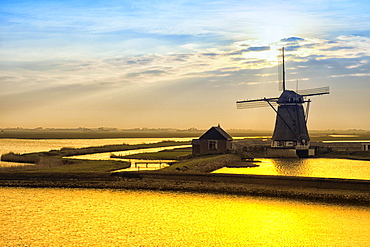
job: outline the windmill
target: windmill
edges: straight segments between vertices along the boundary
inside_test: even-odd
[[[283,69],[282,78],[282,92],[279,97],[269,98],[265,98],[249,100],[237,101],[237,109],[244,109],[264,107],[270,106],[276,113],[276,118],[275,127],[272,138],[271,147],[279,149],[295,149],[298,156],[308,156],[309,154],[310,140],[307,128],[308,113],[311,100],[306,97],[329,94],[329,86],[302,90],[297,90],[295,91],[286,89],[285,74],[284,47],[282,50],[282,71]],[[305,111],[303,105],[307,103]]]

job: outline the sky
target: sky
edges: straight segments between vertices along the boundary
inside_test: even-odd
[[[51,0],[0,0],[0,128],[14,127],[33,128],[40,127],[63,128],[87,127],[146,128],[207,128],[219,124],[225,129],[273,130],[276,115],[271,108],[236,110],[236,101],[268,97],[276,97],[280,95],[278,84],[281,69],[278,63],[281,46],[285,48],[287,89],[295,90],[330,86],[330,95],[312,96],[307,127],[314,130],[339,129],[370,129],[370,0],[263,0],[259,1],[241,0],[206,0],[99,1]]]

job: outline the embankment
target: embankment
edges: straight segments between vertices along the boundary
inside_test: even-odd
[[[366,180],[335,179],[317,178],[275,176],[249,175],[210,174],[192,173],[174,173],[153,171],[155,172],[133,172],[101,173],[43,173],[39,172],[29,173],[23,173],[19,172],[13,173],[0,173],[0,186],[23,187],[43,187],[66,188],[87,188],[110,189],[136,189],[170,191],[181,191],[207,193],[219,193],[243,195],[261,196],[300,199],[322,202],[344,203],[368,206],[370,206],[370,181]]]

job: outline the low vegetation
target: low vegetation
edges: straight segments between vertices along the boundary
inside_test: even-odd
[[[29,165],[8,167],[4,167],[0,169],[1,172],[29,172],[33,173],[35,172],[58,173],[68,173],[91,172],[108,172],[116,170],[129,168],[131,163],[123,161],[105,160],[98,160],[100,161],[92,160],[68,159],[56,157],[42,157],[39,162],[34,165]]]
[[[67,159],[63,159],[64,165],[51,167],[52,168],[41,168],[41,167],[36,170],[39,172],[57,172],[61,173],[66,172],[70,173],[89,172],[110,172],[116,170],[128,168],[131,166],[129,162],[120,161],[102,160],[98,161],[92,160],[87,160]]]
[[[195,172],[208,173],[214,171],[223,167],[229,164],[231,164],[241,160],[239,156],[231,154],[224,154],[222,155],[215,155],[205,156],[197,158],[181,161],[174,164],[172,166],[166,167],[160,170],[162,172]]]
[[[332,151],[328,152],[321,152],[317,154],[317,157],[324,158],[335,158],[348,159],[365,160],[369,160],[370,162],[370,152],[368,151]]]
[[[111,154],[111,158],[134,159],[138,159],[155,160],[180,160],[185,159],[190,157],[192,152],[191,148],[175,148],[177,149],[167,150],[163,150],[158,152],[144,153],[129,155],[124,156]]]

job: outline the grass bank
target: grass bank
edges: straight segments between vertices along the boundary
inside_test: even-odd
[[[56,157],[47,157],[45,158],[41,158],[37,164],[33,165],[6,167],[0,168],[0,172],[17,173],[21,172],[22,173],[26,172],[31,173],[36,173],[40,172],[52,174],[55,173],[78,173],[85,172],[92,173],[96,172],[101,173],[108,173],[112,171],[121,169],[125,169],[130,167],[130,163],[125,161],[105,160],[97,161],[93,160],[68,159]]]
[[[118,176],[112,176],[106,172],[81,172],[67,173],[55,172],[51,173],[47,172],[39,172],[31,173],[27,172],[9,173],[0,173],[0,186],[13,187],[56,188],[78,188],[111,189],[146,190],[184,192],[207,193],[215,193],[267,197],[273,197],[297,200],[306,200],[318,202],[360,205],[370,207],[370,195],[369,191],[341,189],[327,189],[313,188],[301,186],[283,186],[270,184],[266,182],[262,183],[258,183],[248,182],[248,177],[242,180],[245,182],[236,182],[232,177],[230,182],[223,182],[212,179],[207,181],[186,179],[174,180],[169,178],[157,179],[146,176],[146,178],[129,178]],[[260,177],[256,174],[255,177]],[[179,173],[184,175],[186,173]]]
[[[242,159],[238,156],[233,154],[224,154],[222,155],[215,155],[200,157],[192,159],[180,161],[168,167],[166,167],[160,170],[162,172],[191,172],[208,173],[221,168],[230,164],[240,161]]]
[[[113,158],[132,159],[158,160],[175,160],[187,158],[192,154],[192,149],[191,147],[189,148],[177,148],[169,150],[163,150],[158,152],[144,153],[129,155],[122,156],[113,154],[109,157]]]

